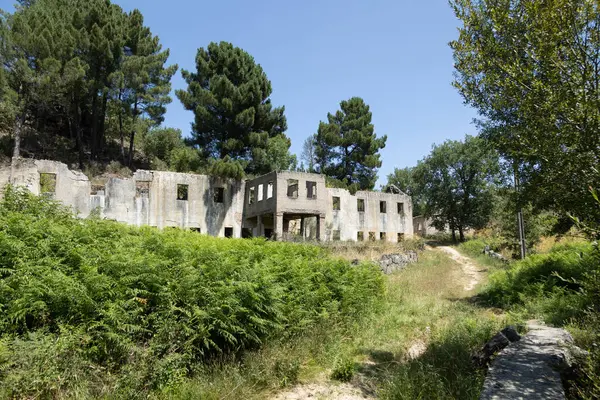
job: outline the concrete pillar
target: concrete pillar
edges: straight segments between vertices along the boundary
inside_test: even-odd
[[[303,240],[306,238],[305,227],[306,229],[305,218],[306,217],[301,217],[300,232],[301,236]]]
[[[283,213],[275,213],[274,216],[274,230],[275,240],[279,240],[278,241],[282,240],[283,236]]]
[[[262,221],[262,217],[263,216],[259,215],[257,217],[257,225],[256,229],[257,229],[256,235],[259,237],[263,237],[264,235],[264,226]]]
[[[317,229],[316,236],[317,240],[322,241],[326,240],[325,235],[325,216],[326,215],[322,214],[317,216]]]

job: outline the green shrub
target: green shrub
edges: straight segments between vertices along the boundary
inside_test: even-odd
[[[277,378],[281,387],[284,387],[296,384],[298,381],[300,369],[300,363],[296,360],[277,360],[274,365],[273,369],[273,373]]]
[[[78,219],[57,203],[7,187],[0,209],[0,384],[7,397],[41,396],[52,397],[58,392],[77,386],[93,393],[117,393],[124,397],[141,397],[148,390],[164,390],[194,372],[205,361],[221,355],[232,355],[261,346],[265,341],[299,335],[317,324],[360,315],[383,291],[383,278],[376,268],[368,264],[353,266],[342,260],[329,258],[326,251],[316,246],[270,242],[263,240],[224,240],[177,229],[162,231],[148,227],[138,228],[96,219]],[[47,373],[40,367],[46,358],[54,363]],[[285,374],[288,380],[294,377],[292,369]],[[93,378],[88,379],[85,371],[93,371]],[[26,370],[35,371],[27,377]]]
[[[595,269],[595,260],[589,245],[580,244],[576,245],[559,246],[548,254],[532,255],[521,261],[514,263],[509,269],[495,272],[490,277],[489,283],[480,297],[496,306],[503,307],[525,303],[527,299],[536,298],[564,297],[570,294],[576,294],[581,288],[580,280],[587,272]]]
[[[334,368],[331,374],[331,378],[343,382],[349,382],[353,378],[355,371],[356,367],[354,361],[350,358],[341,358],[335,363]]]

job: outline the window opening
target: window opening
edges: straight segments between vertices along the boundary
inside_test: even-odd
[[[380,201],[380,213],[386,213],[387,211],[387,202],[385,201]]]
[[[216,189],[215,187],[214,198],[214,202],[217,203],[224,203],[224,188],[222,187],[217,187]]]
[[[364,212],[365,210],[365,200],[363,199],[357,199],[357,211],[360,212]]]
[[[149,197],[150,183],[149,181],[136,181],[136,197],[147,198]]]
[[[288,181],[287,196],[291,198],[298,198],[298,180],[296,179],[288,179]]]
[[[255,187],[250,187],[249,192],[249,197],[248,204],[250,204],[250,205],[255,203],[256,195],[255,191]]]
[[[317,186],[316,182],[311,181],[307,181],[306,183],[307,193],[307,198],[312,199],[316,199],[317,197]]]
[[[263,184],[259,184],[258,187],[258,191],[257,195],[258,199],[259,202],[263,200],[264,192],[264,186]]]
[[[56,174],[50,173],[40,173],[40,192],[43,194],[55,194],[56,188]]]
[[[181,200],[186,201],[188,200],[188,191],[189,185],[179,184],[177,186],[177,200]]]
[[[397,210],[398,214],[403,215],[404,215],[404,203],[399,203],[401,202],[397,203]]]
[[[341,208],[341,204],[340,197],[333,196],[335,197],[331,198],[333,199],[333,210],[340,210]]]

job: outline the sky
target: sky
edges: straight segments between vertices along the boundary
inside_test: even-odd
[[[397,168],[412,166],[429,153],[433,144],[477,133],[472,121],[476,115],[475,111],[464,105],[461,97],[451,84],[453,77],[453,58],[448,43],[457,37],[458,22],[446,0],[304,0],[300,1],[268,0],[243,1],[239,0],[196,1],[191,0],[112,0],[128,11],[137,8],[143,13],[146,24],[170,52],[169,62],[188,70],[194,70],[196,50],[212,42],[227,41],[251,54],[262,67],[272,83],[273,91],[271,98],[275,106],[285,105],[288,127],[287,135],[292,139],[292,152],[300,155],[304,139],[316,132],[320,120],[339,109],[339,103],[354,96],[362,97],[371,109],[376,134],[388,136],[386,147],[381,152],[383,164],[379,171],[378,186],[386,182],[385,176]],[[181,129],[185,136],[190,134],[193,113],[185,110],[173,94],[173,102],[169,105],[164,125]],[[173,79],[173,89],[186,89],[179,71]],[[0,8],[12,11],[13,0],[0,0]]]

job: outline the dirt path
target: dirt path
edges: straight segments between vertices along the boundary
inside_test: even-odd
[[[469,291],[473,290],[481,281],[483,277],[482,271],[474,263],[470,258],[464,256],[458,252],[455,248],[447,246],[440,246],[436,248],[440,250],[447,254],[455,261],[460,264],[464,273],[465,277],[465,281],[464,290]]]
[[[302,400],[306,399],[323,400],[370,400],[375,398],[373,397],[368,397],[361,393],[361,391],[349,384],[338,384],[328,382],[324,383],[316,383],[301,385],[295,387],[288,391],[277,394],[272,400]]]
[[[338,383],[330,381],[325,378],[318,382],[301,384],[279,393],[270,398],[273,400],[302,400],[306,399],[323,400],[376,400],[374,396],[366,393],[350,383]],[[464,291],[472,291],[483,278],[483,273],[479,267],[471,259],[460,254],[455,248],[447,246],[432,247],[426,246],[427,251],[442,251],[460,265],[462,273],[457,272],[460,277],[461,283],[464,283]],[[427,349],[427,343],[421,339],[416,339],[406,353],[406,360],[415,359],[422,355]],[[429,332],[429,327],[426,327],[426,331]]]

